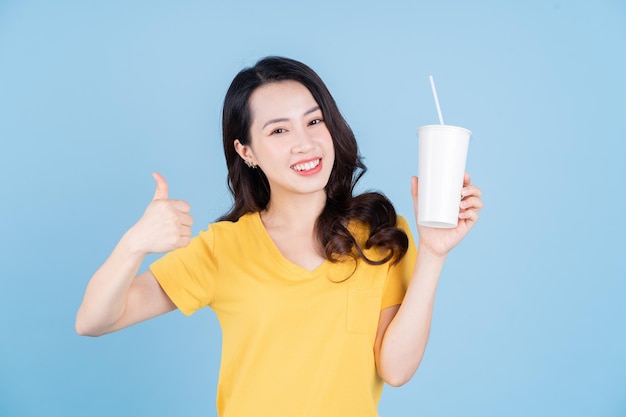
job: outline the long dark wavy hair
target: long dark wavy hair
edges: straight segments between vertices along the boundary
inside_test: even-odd
[[[237,74],[226,93],[222,115],[223,145],[228,171],[228,186],[234,198],[233,207],[218,220],[236,221],[244,214],[265,210],[270,200],[270,188],[267,178],[260,168],[254,169],[247,166],[235,150],[234,142],[237,138],[244,146],[250,143],[249,130],[252,122],[248,99],[256,89],[265,84],[289,80],[299,82],[308,89],[320,108],[334,145],[335,159],[328,183],[325,188],[327,197],[326,204],[316,223],[316,234],[326,259],[335,262],[347,256],[356,260],[360,258],[370,264],[379,265],[390,261],[396,264],[405,254],[408,247],[408,236],[396,226],[397,216],[392,203],[382,193],[372,192],[353,195],[355,186],[366,170],[359,153],[355,136],[340,112],[332,96],[319,76],[305,64],[291,59],[280,57],[267,57],[257,62],[254,66],[243,70]],[[369,238],[364,242],[358,242],[348,228],[349,222],[355,220],[369,225]],[[369,259],[363,251],[373,247],[382,254],[380,259]]]

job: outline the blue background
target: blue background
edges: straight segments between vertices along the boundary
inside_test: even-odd
[[[70,1],[40,2],[3,0],[0,4],[0,328],[0,416],[150,416],[215,415],[215,393],[220,353],[220,330],[210,309],[186,318],[178,311],[102,338],[82,338],[73,333],[74,317],[89,277],[106,258],[122,233],[140,217],[153,194],[152,171],[161,171],[170,182],[170,196],[190,202],[197,232],[229,208],[220,135],[220,108],[225,91],[236,72],[265,55],[286,55],[306,62],[324,78],[354,130],[369,168],[361,188],[381,189],[394,201],[399,212],[411,217],[410,176],[417,173],[417,126],[438,122],[427,75],[435,76],[445,122],[473,130],[467,169],[484,192],[485,205],[479,225],[450,256],[439,287],[430,344],[417,375],[403,388],[386,388],[380,408],[381,416],[626,416],[626,289],[624,195],[626,80],[626,4],[622,1],[403,1],[365,2],[313,1]]]

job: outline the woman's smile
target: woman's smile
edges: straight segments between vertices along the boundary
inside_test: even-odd
[[[300,175],[312,175],[321,171],[322,167],[323,167],[321,158],[316,158],[308,161],[298,162],[290,167]]]

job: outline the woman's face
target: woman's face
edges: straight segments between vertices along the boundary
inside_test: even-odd
[[[245,160],[259,166],[263,171],[269,181],[272,199],[289,194],[298,194],[325,193],[324,189],[329,179],[335,158],[332,138],[324,120],[322,112],[314,98],[305,86],[295,81],[282,81],[263,85],[255,90],[248,99],[252,122],[249,130],[250,143],[244,146],[236,139],[235,147],[240,156]]]

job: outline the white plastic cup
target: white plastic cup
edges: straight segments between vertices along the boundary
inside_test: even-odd
[[[418,176],[419,180],[418,201],[418,225],[436,228],[453,228],[457,226],[468,148],[471,131],[464,128],[447,125],[427,125],[418,128]]]

